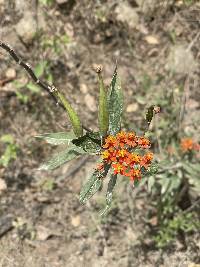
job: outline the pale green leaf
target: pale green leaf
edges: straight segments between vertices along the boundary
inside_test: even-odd
[[[118,76],[117,75],[117,68],[116,66],[114,73],[109,90],[108,95],[108,100],[109,120],[109,132],[111,135],[115,135],[116,134],[120,131],[121,127],[121,120],[123,109],[123,97],[121,87]]]
[[[85,204],[87,200],[88,200],[101,188],[103,179],[107,174],[110,167],[110,165],[105,165],[103,170],[95,170],[95,171],[83,187],[80,193],[80,199],[79,197],[80,203]]]
[[[39,77],[43,75],[44,73],[45,68],[47,64],[47,62],[45,61],[38,63],[34,69],[34,72],[37,77]]]
[[[99,173],[97,171],[95,172],[94,172],[92,176],[91,176],[87,182],[83,187],[80,193],[80,203],[85,204],[87,200],[88,200],[99,190],[102,185],[102,179],[103,178],[99,177]]]
[[[155,181],[155,177],[153,176],[149,176],[147,180],[148,193],[149,192],[151,192],[153,185],[154,187]]]
[[[0,141],[4,143],[8,143],[13,144],[14,143],[14,139],[12,135],[8,134],[4,134],[6,135],[2,135],[0,138]]]
[[[51,159],[46,163],[42,164],[39,169],[40,170],[52,170],[57,168],[67,162],[75,158],[76,158],[85,153],[82,149],[73,145],[71,145],[65,150],[58,153]]]
[[[31,82],[29,82],[26,86],[31,92],[35,93],[39,93],[40,92],[40,88],[35,84]]]
[[[37,138],[43,139],[44,140],[48,143],[52,144],[53,145],[62,145],[67,144],[69,145],[72,140],[76,138],[76,137],[73,132],[59,132],[57,133],[48,133],[40,135],[34,136]]]
[[[56,92],[58,98],[61,102],[65,108],[67,112],[71,122],[73,129],[74,132],[77,137],[79,137],[83,135],[83,130],[79,117],[76,112],[72,107],[68,101],[60,92]]]
[[[112,174],[109,181],[108,186],[107,192],[106,195],[106,202],[108,206],[110,206],[112,202],[113,196],[113,191],[116,184],[117,179],[117,175],[116,174]]]
[[[161,194],[164,195],[167,191],[170,185],[171,181],[171,180],[167,177],[163,179],[161,185]]]

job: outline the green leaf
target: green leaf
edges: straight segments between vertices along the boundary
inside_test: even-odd
[[[8,143],[13,144],[14,143],[14,139],[13,136],[9,134],[6,134],[1,136],[0,141],[4,143]]]
[[[58,153],[51,159],[46,163],[45,163],[41,166],[40,166],[39,170],[52,170],[57,168],[67,162],[85,153],[82,149],[77,147],[73,145],[72,145],[65,150]]]
[[[57,91],[56,93],[58,98],[61,102],[65,108],[67,112],[71,122],[73,129],[74,132],[77,137],[82,136],[83,134],[83,130],[79,117],[76,112],[71,106],[67,99],[59,92]]]
[[[113,191],[116,184],[117,179],[117,175],[115,174],[111,174],[110,181],[109,179],[108,187],[106,195],[106,202],[108,206],[110,206],[112,202],[113,195]]]
[[[38,63],[34,69],[34,72],[37,77],[39,77],[43,75],[44,73],[45,68],[47,64],[47,62],[45,61]]]
[[[40,135],[34,136],[37,138],[43,139],[44,140],[48,143],[54,145],[58,145],[67,144],[69,145],[71,141],[75,138],[75,136],[73,132],[60,132],[56,133],[48,133]]]
[[[99,111],[98,116],[99,124],[99,128],[101,136],[106,136],[108,129],[109,125],[109,121],[108,106],[107,93],[104,84],[103,79],[101,73],[98,73],[99,83],[99,91],[100,89],[99,94]]]
[[[111,135],[115,135],[116,134],[120,131],[121,125],[121,120],[123,109],[123,97],[121,87],[118,76],[117,75],[117,66],[116,66],[109,90],[108,93],[108,100],[109,120],[109,132]]]
[[[154,176],[150,176],[149,178],[148,176],[147,182],[148,192],[151,192],[153,185],[154,187],[155,181],[155,177]]]
[[[96,133],[88,132],[83,136],[73,140],[72,143],[79,147],[80,147],[85,151],[92,154],[99,152],[101,149],[101,143],[100,136],[98,132]]]
[[[39,93],[40,92],[40,88],[35,84],[31,82],[29,82],[26,86],[28,89],[34,93]]]
[[[186,175],[188,179],[190,184],[194,186],[194,190],[195,188],[197,192],[200,192],[200,180],[199,176],[200,170],[200,166],[197,164],[190,164],[186,163],[184,164],[184,168],[186,171]]]
[[[87,200],[88,200],[100,189],[102,185],[102,181],[103,179],[107,174],[110,167],[109,165],[105,165],[103,170],[95,170],[95,171],[83,187],[80,193],[80,199],[79,197],[80,203],[85,204]]]
[[[163,179],[161,183],[161,194],[163,195],[167,192],[169,188],[171,183],[171,179],[167,177]]]

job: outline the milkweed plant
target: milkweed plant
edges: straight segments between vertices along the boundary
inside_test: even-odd
[[[49,133],[35,136],[46,141],[51,144],[63,146],[67,144],[67,147],[41,166],[39,170],[52,170],[57,168],[69,161],[81,156],[88,155],[98,155],[99,159],[95,169],[91,176],[81,190],[79,199],[81,204],[85,204],[90,198],[102,188],[105,178],[109,179],[107,188],[106,199],[106,207],[100,214],[105,215],[110,209],[113,197],[113,192],[118,178],[123,179],[129,179],[134,186],[137,186],[143,178],[156,172],[156,167],[152,164],[153,158],[153,154],[150,150],[151,146],[150,140],[145,135],[148,128],[154,115],[160,111],[158,107],[154,106],[149,107],[146,113],[146,131],[141,137],[135,131],[125,131],[121,128],[123,109],[123,94],[116,66],[114,72],[109,88],[105,87],[102,75],[102,66],[96,66],[95,70],[97,74],[99,86],[98,121],[99,131],[95,132],[88,129],[83,125],[77,113],[66,98],[57,88],[42,81],[37,77],[29,64],[20,59],[13,49],[7,44],[0,41],[0,47],[7,51],[16,62],[23,67],[37,85],[48,92],[55,102],[66,111],[72,126],[72,131],[66,132]]]
[[[70,119],[73,131],[69,132],[52,133],[36,136],[43,139],[51,144],[56,145],[68,144],[68,148],[61,152],[39,168],[42,170],[52,170],[69,161],[82,155],[99,155],[100,160],[97,163],[94,171],[91,176],[81,190],[79,199],[81,204],[85,204],[94,194],[100,190],[106,177],[109,179],[106,196],[106,206],[102,213],[102,215],[107,213],[111,206],[113,195],[113,191],[119,176],[130,180],[133,185],[138,185],[139,181],[146,175],[155,171],[155,168],[151,169],[153,154],[150,150],[151,144],[149,139],[144,136],[139,136],[133,131],[127,132],[121,129],[122,116],[123,110],[123,96],[116,66],[109,88],[105,87],[102,76],[102,66],[97,66],[96,71],[98,76],[99,86],[98,122],[99,128],[99,132],[85,131],[79,117],[76,112],[69,103],[63,96],[59,95],[60,100],[64,106]],[[148,110],[146,116],[147,124],[150,124],[153,114],[157,112],[156,107],[152,106]]]

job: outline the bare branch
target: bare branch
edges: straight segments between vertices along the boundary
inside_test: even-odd
[[[65,108],[61,102],[59,100],[57,96],[59,91],[54,85],[49,85],[48,83],[44,82],[37,77],[34,72],[29,63],[24,62],[10,46],[10,45],[1,41],[0,42],[0,47],[10,54],[10,55],[14,60],[15,62],[24,68],[31,78],[36,84],[47,92],[57,105],[61,107],[64,111],[65,109]],[[84,126],[82,127],[87,131],[91,132],[91,130]]]

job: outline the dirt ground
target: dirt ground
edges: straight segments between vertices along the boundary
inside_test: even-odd
[[[30,81],[23,69],[16,65],[6,52],[0,49],[0,136],[11,133],[18,147],[17,158],[9,163],[8,167],[0,167],[0,177],[6,184],[6,189],[0,192],[0,266],[39,267],[89,267],[156,267],[197,267],[200,262],[200,236],[198,232],[186,236],[185,245],[178,238],[173,246],[164,250],[155,248],[151,226],[148,221],[148,215],[152,208],[150,195],[142,189],[137,196],[128,184],[120,183],[117,190],[117,203],[105,221],[101,221],[97,213],[102,206],[104,191],[99,193],[85,206],[80,205],[78,197],[81,187],[95,165],[93,157],[75,160],[52,172],[39,171],[37,167],[58,149],[35,139],[34,136],[42,133],[69,130],[70,126],[65,114],[54,104],[45,92],[34,93],[23,86]],[[171,87],[175,88],[184,82],[186,75],[190,76],[193,84],[190,94],[190,104],[186,113],[185,130],[200,136],[200,125],[198,119],[200,115],[200,1],[131,0],[127,1],[103,0],[67,0],[63,1],[55,0],[50,4],[34,0],[0,0],[0,40],[9,43],[22,58],[34,66],[42,62],[48,62],[48,71],[43,75],[45,79],[51,74],[55,85],[60,88],[76,109],[87,127],[97,130],[97,105],[98,87],[96,75],[92,69],[92,64],[103,64],[105,82],[108,86],[117,60],[123,87],[126,107],[125,120],[128,128],[142,128],[144,109],[151,104],[162,105],[159,101]],[[16,91],[14,80],[22,84],[21,92],[29,98],[24,103]],[[0,147],[2,153],[4,147]]]

